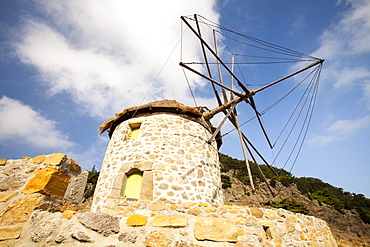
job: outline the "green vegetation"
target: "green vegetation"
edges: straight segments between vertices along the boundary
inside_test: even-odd
[[[294,200],[285,199],[279,202],[275,201],[271,201],[263,202],[261,204],[274,207],[277,208],[281,208],[297,213],[308,214],[309,211],[304,203],[301,203]]]
[[[220,161],[222,164],[221,172],[228,172],[226,171],[232,170],[236,171],[236,178],[245,184],[250,184],[249,178],[246,167],[245,161],[243,161],[235,159],[223,154],[219,154],[220,156]],[[249,161],[249,163],[252,175],[253,180],[257,183],[263,179],[255,163],[251,161]],[[274,174],[267,165],[259,165],[261,169],[266,177],[266,178],[271,179],[275,176]],[[290,173],[282,169],[274,168],[275,171],[279,174],[286,176],[292,176]]]
[[[222,188],[224,189],[232,187],[231,186],[231,184],[230,177],[225,175],[221,175]]]
[[[338,188],[322,181],[320,179],[308,177],[304,177],[296,178],[290,173],[282,169],[274,168],[274,169],[279,175],[277,178],[266,165],[259,165],[267,178],[270,179],[270,186],[275,187],[277,180],[286,187],[288,187],[294,184],[296,185],[301,194],[306,195],[308,198],[317,200],[320,203],[325,203],[334,206],[339,212],[343,213],[343,209],[353,210],[354,209],[358,212],[362,220],[366,223],[370,224],[370,200],[363,195],[348,192],[344,192],[342,188]],[[245,162],[230,157],[226,155],[220,154],[220,161],[223,165],[221,171],[226,172],[230,170],[235,170],[236,178],[248,186],[249,180],[246,167]],[[259,173],[256,163],[250,162],[249,161],[254,180],[257,184],[262,181],[262,177]],[[283,202],[270,202],[280,204]],[[226,181],[225,177],[222,181]]]
[[[84,196],[85,200],[92,196],[93,196],[95,190],[99,175],[99,172],[96,170],[95,165],[94,165],[91,171],[88,171],[88,173],[87,184],[84,192]]]

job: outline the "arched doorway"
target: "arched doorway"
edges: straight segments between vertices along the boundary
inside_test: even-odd
[[[137,170],[127,175],[126,185],[124,191],[124,197],[129,198],[140,199],[141,189],[142,188],[143,172]]]

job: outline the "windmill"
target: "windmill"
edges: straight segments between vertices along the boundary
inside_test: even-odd
[[[320,73],[324,60],[248,36],[234,31],[217,24],[199,15],[195,14],[194,16],[182,16],[181,19],[200,42],[203,55],[203,62],[180,62],[180,66],[196,74],[210,82],[218,107],[203,112],[203,116],[205,120],[211,120],[216,114],[223,113],[224,117],[209,141],[216,137],[220,130],[227,120],[233,125],[238,134],[252,190],[254,191],[255,187],[248,159],[251,158],[257,167],[263,179],[272,195],[275,195],[264,174],[258,164],[255,156],[258,156],[270,169],[277,177],[279,175],[243,132],[238,119],[237,104],[248,104],[253,111],[263,134],[270,148],[273,149],[274,145],[271,141],[267,133],[262,120],[262,114],[257,109],[254,96],[262,91],[293,77],[307,71],[311,71],[305,79],[304,79],[290,91],[270,107],[278,103],[305,81],[311,80],[303,96],[305,98],[301,112],[306,105],[307,107],[307,113],[303,128],[305,132],[300,141],[299,149],[302,147],[303,141],[308,129],[316,99]],[[247,84],[234,72],[235,65],[277,64],[288,63],[300,63],[304,62],[306,66],[297,69],[289,74],[275,80],[253,90],[248,89]],[[264,56],[257,55],[252,52],[244,55],[233,53],[224,41],[228,39],[264,53],[269,54]],[[231,62],[227,63],[221,57],[219,51],[217,41],[221,40],[231,55]],[[203,31],[201,27],[211,30],[213,35],[213,44],[208,43],[202,34]],[[235,62],[235,56],[242,56],[256,59],[258,61]],[[229,85],[224,84],[223,73],[226,73],[229,77]],[[199,65],[203,65],[203,69],[199,69]],[[296,124],[301,114],[300,112],[296,122]],[[298,142],[297,140],[295,147],[297,147]],[[198,69],[193,68],[198,65]],[[216,65],[216,69],[211,68]],[[299,108],[295,108],[295,112]]]
[[[155,101],[144,105],[127,108],[120,112],[113,118],[107,120],[99,128],[101,133],[107,131],[110,139],[94,195],[94,200],[92,204],[92,211],[99,212],[110,212],[113,203],[110,198],[129,200],[144,200],[155,201],[162,200],[178,203],[188,202],[222,204],[223,200],[220,166],[218,154],[222,136],[220,130],[228,119],[238,133],[252,188],[255,189],[248,160],[249,156],[257,165],[256,155],[277,175],[273,168],[241,130],[243,123],[239,123],[239,111],[236,106],[247,104],[252,110],[270,147],[274,146],[267,134],[261,116],[279,102],[273,105],[262,112],[258,111],[254,98],[258,93],[305,71],[312,70],[308,75],[315,78],[309,82],[301,104],[308,107],[308,119],[312,113],[314,102],[317,92],[319,75],[323,60],[268,43],[245,35],[241,35],[197,15],[191,17],[181,17],[182,20],[200,42],[202,50],[204,61],[180,62],[181,67],[195,73],[210,82],[218,105],[213,110],[203,106],[189,107],[172,100]],[[254,90],[248,89],[246,84],[238,76],[234,67],[250,62],[237,62],[237,54],[232,53],[231,62],[226,62],[221,58],[217,43],[220,38],[215,37],[222,32],[229,33],[247,40],[240,43],[265,52],[276,52],[285,58],[278,57],[258,56],[254,54],[247,55],[248,58],[269,59],[268,63],[305,62],[311,63],[302,68]],[[201,25],[211,28],[214,39],[214,49],[206,41],[202,34]],[[225,114],[218,127],[213,126],[210,120],[219,113]],[[223,81],[222,71],[226,72],[230,77],[228,86]],[[305,79],[295,85],[295,89],[304,83]],[[259,171],[268,185],[267,180],[260,168]],[[211,75],[214,71],[218,74],[218,78]],[[305,120],[306,131],[309,123]],[[207,74],[202,73],[203,69]],[[216,69],[211,68],[216,65]]]

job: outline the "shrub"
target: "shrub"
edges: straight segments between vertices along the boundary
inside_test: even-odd
[[[274,207],[277,208],[281,208],[297,213],[308,214],[309,211],[304,203],[301,203],[294,200],[285,199],[279,202],[277,201],[272,201],[262,202],[261,204]]]
[[[232,187],[231,186],[231,181],[229,176],[225,175],[221,175],[222,188],[224,189]]]

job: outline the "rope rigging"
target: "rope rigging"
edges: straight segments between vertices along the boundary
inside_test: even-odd
[[[234,128],[214,139],[217,140],[228,135],[237,129],[241,137],[241,145],[245,146],[253,162],[257,164],[254,153],[278,176],[266,160],[242,132],[240,133],[240,127],[257,118],[259,127],[262,131],[271,150],[278,148],[277,154],[273,158],[272,164],[276,164],[286,147],[291,141],[294,133],[298,133],[292,148],[283,164],[282,169],[291,161],[290,173],[296,163],[305,141],[312,118],[318,92],[319,79],[321,72],[323,60],[297,51],[236,32],[209,20],[199,15],[193,17],[182,17],[183,21],[190,27],[200,41],[205,61],[180,62],[180,65],[210,81],[219,106],[213,110],[217,113],[223,112],[234,126]],[[289,116],[278,133],[276,138],[272,143],[267,134],[262,117],[291,96],[302,93],[295,105],[290,104],[291,113],[285,114]],[[261,112],[257,110],[257,105],[253,99],[253,95],[305,71],[308,73],[291,88]],[[303,68],[272,82],[264,84],[256,90],[248,90],[246,86],[261,86],[260,83],[249,83],[251,79],[256,80],[251,74],[259,72],[256,66],[261,65],[274,65],[279,66],[295,64],[285,70],[290,71],[299,63],[303,64]],[[240,124],[236,118],[238,114],[236,105],[242,102],[243,100],[253,109],[255,115]],[[210,33],[213,33],[215,46],[217,51],[216,39],[222,42],[221,52],[214,52],[203,38],[206,32],[202,31],[203,36],[200,35],[200,24],[210,29]],[[209,76],[207,77],[189,66],[196,65],[206,66]],[[230,78],[230,86],[223,85],[222,71],[226,71]],[[271,71],[261,70],[263,78],[273,77]],[[198,30],[192,29],[190,24],[184,18],[195,22]],[[220,88],[224,97],[223,106],[218,95]],[[212,78],[211,72],[216,74],[218,70],[219,82]],[[241,90],[239,94],[233,84],[234,79]],[[236,73],[228,67],[236,65],[238,70]],[[260,169],[261,174],[270,190],[274,194]],[[227,90],[230,94],[229,99],[225,96]],[[308,85],[305,89],[301,91],[302,85]],[[216,128],[220,129],[224,121]],[[217,70],[212,66],[217,65]],[[211,54],[210,58],[205,54]],[[239,52],[234,52],[234,48]],[[249,52],[244,52],[244,48]]]

